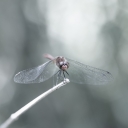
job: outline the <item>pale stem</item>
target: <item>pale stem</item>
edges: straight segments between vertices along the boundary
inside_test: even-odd
[[[19,118],[20,114],[21,115],[34,105],[42,99],[44,98],[51,93],[56,90],[70,82],[69,79],[65,79],[64,81],[53,87],[47,91],[40,95],[36,98],[27,104],[16,112],[12,114],[11,115],[0,127],[1,128],[6,128]]]

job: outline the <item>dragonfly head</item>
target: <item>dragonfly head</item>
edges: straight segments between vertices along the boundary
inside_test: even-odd
[[[68,68],[67,64],[64,64],[60,66],[60,69],[65,70],[69,69]]]
[[[69,67],[69,63],[66,61],[60,61],[59,64],[59,68],[62,70],[67,70]]]
[[[56,59],[56,63],[58,67],[62,70],[67,70],[69,68],[69,64],[65,58],[63,57],[59,57]]]

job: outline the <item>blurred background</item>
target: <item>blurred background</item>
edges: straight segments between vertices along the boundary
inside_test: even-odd
[[[38,103],[25,113],[15,122],[9,128],[128,128],[128,42],[128,29],[127,25],[128,21],[128,0],[109,0],[105,1],[101,0],[37,0],[1,0],[0,3],[0,124],[2,124],[8,117],[33,99],[53,86],[52,83],[52,79],[50,79],[45,82],[38,84],[30,84],[26,85],[14,83],[13,79],[15,74],[19,71],[39,65],[47,61],[43,56],[44,53],[49,53],[55,56],[64,56],[91,66],[106,70],[111,72],[114,78],[114,80],[108,84],[103,86],[85,85],[70,83],[56,91]]]

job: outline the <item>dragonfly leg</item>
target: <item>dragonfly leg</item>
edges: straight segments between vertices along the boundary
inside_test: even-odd
[[[66,71],[63,71],[64,83],[66,79],[65,74],[64,72]]]
[[[66,77],[65,78],[64,70],[62,75],[62,70],[60,70],[60,73],[58,75],[60,81],[65,81]],[[62,79],[61,80],[61,78],[62,78]]]
[[[62,70],[60,70],[60,73],[58,75],[60,81],[62,81],[64,77],[63,75],[62,77]],[[62,78],[62,79],[61,80],[61,78]]]
[[[56,77],[56,84],[55,81],[54,82],[55,85],[57,85],[60,79],[61,82],[62,80],[65,81],[66,77],[64,72],[66,71],[63,71],[63,76],[62,74],[62,70],[60,70],[54,75],[54,79],[52,80],[55,80]],[[69,75],[67,72],[66,73]],[[56,76],[57,74],[57,78]]]
[[[53,77],[53,86],[55,86],[56,85],[58,81],[57,82],[58,77],[57,79],[59,72],[60,74],[60,70],[56,72]],[[56,76],[57,76],[57,77],[56,78]]]
[[[58,74],[60,71],[61,70],[57,71],[54,75],[54,76]]]
[[[65,75],[63,70],[63,75],[65,80]]]
[[[69,77],[69,73],[65,70],[65,71]]]
[[[61,75],[61,70],[59,70],[59,72],[57,74],[56,85],[57,85]]]

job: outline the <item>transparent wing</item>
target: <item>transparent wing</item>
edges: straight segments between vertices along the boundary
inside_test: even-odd
[[[43,81],[47,80],[53,76],[59,69],[54,62],[55,61],[49,61],[45,63],[36,67],[29,69],[21,71],[15,75],[14,80],[15,82],[20,83],[27,84],[32,83],[36,83],[45,82]]]
[[[73,60],[71,60],[67,58],[66,58],[69,63],[69,69],[66,71],[69,73],[69,77],[70,81],[81,84],[87,84],[98,85],[105,84],[112,80],[113,78],[111,74],[109,72],[99,69],[86,65],[83,64]]]

